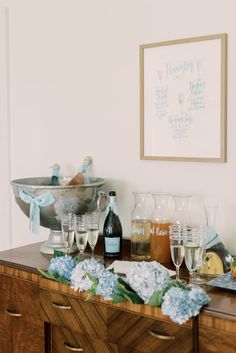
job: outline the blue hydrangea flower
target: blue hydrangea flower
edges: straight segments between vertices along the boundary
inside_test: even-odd
[[[162,311],[164,315],[168,315],[173,321],[179,324],[182,324],[189,320],[193,316],[198,315],[200,310],[202,306],[208,303],[210,299],[209,298],[202,288],[196,286],[192,287],[190,291],[180,288],[173,287],[168,290],[164,296],[162,306]]]
[[[57,276],[62,276],[66,279],[69,280],[72,271],[76,265],[76,261],[70,256],[66,255],[64,256],[52,257],[49,263],[49,265],[47,271],[50,272],[54,273]]]
[[[78,263],[74,269],[73,270],[71,274],[70,280],[71,286],[74,290],[78,290],[81,292],[86,291],[90,289],[92,285],[92,283],[86,274],[89,273],[98,279],[101,277],[105,270],[105,268],[103,265],[92,258],[93,259],[86,259]]]
[[[167,269],[162,266],[162,265],[155,261],[150,262],[146,262],[142,261],[144,262],[139,262],[133,266],[127,274],[127,279],[129,284],[138,295],[143,299],[146,304],[154,292],[161,290],[171,281],[169,273]]]
[[[192,287],[190,292],[189,293],[189,298],[192,311],[192,316],[197,316],[202,306],[208,304],[210,300],[209,296],[206,293],[203,289],[198,286],[193,286],[195,287]]]
[[[104,271],[100,277],[99,276],[99,281],[98,285],[96,289],[96,293],[97,295],[101,295],[103,296],[105,300],[111,300],[111,294],[113,293],[118,277],[118,275],[109,271]]]

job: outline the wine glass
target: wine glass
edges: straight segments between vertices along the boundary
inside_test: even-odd
[[[99,223],[100,213],[97,211],[93,211],[95,212],[90,212],[86,214],[88,226],[88,242],[90,246],[92,253],[91,257],[94,258],[94,250],[97,243],[99,232]]]
[[[200,272],[199,274],[200,269],[204,262],[206,254],[206,247],[208,232],[208,226],[204,225],[198,225],[197,228],[199,239],[199,256],[198,256],[196,269],[195,276],[193,276],[192,281],[192,283],[197,284],[197,285],[204,284],[207,282],[205,278],[200,277]]]
[[[184,242],[185,262],[187,269],[188,267],[189,273],[189,284],[190,286],[194,284],[194,279],[193,281],[194,274],[198,267],[202,257],[202,246],[200,234],[199,229],[199,227],[195,226],[188,226],[184,235]]]
[[[172,262],[174,263],[176,270],[176,280],[181,281],[179,273],[181,264],[182,264],[184,257],[184,250],[183,241],[184,231],[185,227],[182,225],[170,225],[169,228],[170,249]]]
[[[77,221],[76,238],[76,244],[79,251],[81,260],[83,260],[83,254],[85,249],[87,245],[88,237],[88,230],[87,219],[86,215],[79,215],[76,217]]]
[[[72,244],[73,246],[76,230],[76,214],[72,213],[66,213],[65,215],[64,213],[61,219],[61,227],[63,239],[66,250],[67,255],[69,255],[71,250]]]

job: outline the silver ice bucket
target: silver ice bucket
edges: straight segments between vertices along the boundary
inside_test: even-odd
[[[52,186],[50,185],[51,179],[50,177],[33,177],[31,178],[24,178],[11,181],[15,198],[17,204],[26,216],[30,218],[30,203],[24,202],[21,196],[23,192],[33,200],[34,200],[49,194],[53,201],[49,206],[40,207],[40,225],[50,229],[49,239],[41,245],[41,252],[49,254],[53,253],[55,248],[56,249],[64,251],[64,247],[61,234],[61,217],[64,212],[73,212],[77,214],[81,214],[98,209],[102,211],[106,208],[107,202],[107,196],[100,188],[105,182],[103,178],[89,177],[89,184],[77,185],[68,185]],[[64,178],[69,180],[72,178],[70,177]]]

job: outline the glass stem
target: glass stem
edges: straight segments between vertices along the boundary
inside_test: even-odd
[[[92,246],[91,251],[92,249],[92,253],[91,257],[94,258],[94,248]]]
[[[192,280],[197,278],[198,277],[197,274],[197,270],[194,270],[192,273]]]
[[[190,271],[189,272],[189,284],[192,285],[193,283],[193,275],[194,271],[192,270]]]
[[[180,270],[179,266],[176,266],[176,280],[180,280],[180,274],[179,276]]]
[[[83,259],[83,251],[80,251],[80,255],[82,261]]]
[[[200,278],[199,272],[199,268],[198,267],[195,273],[195,278],[198,279]]]

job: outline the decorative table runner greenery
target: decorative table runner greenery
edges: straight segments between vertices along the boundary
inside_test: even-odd
[[[203,305],[205,305],[210,301],[209,297],[203,289],[197,286],[188,286],[179,281],[172,280],[168,270],[156,261],[148,262],[143,261],[135,263],[133,267],[128,272],[125,278],[120,276],[97,261],[93,258],[80,261],[78,257],[74,258],[63,253],[56,251],[50,261],[46,272],[40,269],[38,269],[42,276],[68,285],[75,290],[80,292],[87,291],[88,293],[87,299],[94,295],[100,295],[106,300],[111,300],[114,304],[125,301],[129,301],[135,304],[141,304],[161,307],[163,314],[168,316],[175,322],[182,325],[192,317],[198,315]]]

